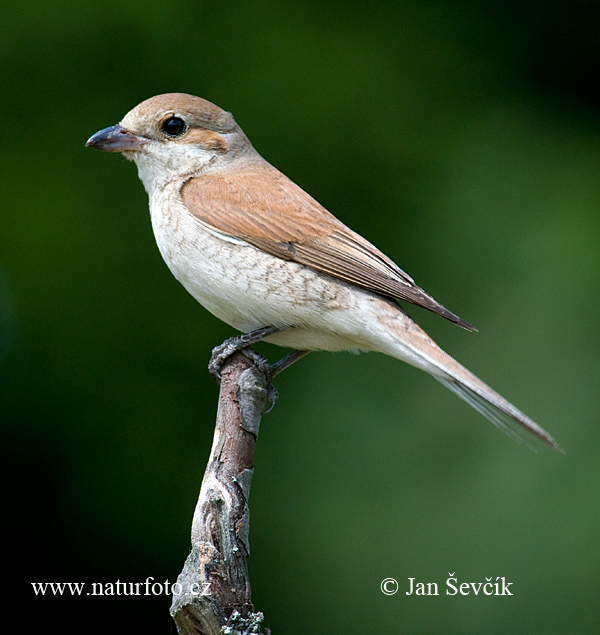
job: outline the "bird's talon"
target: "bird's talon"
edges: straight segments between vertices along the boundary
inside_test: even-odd
[[[240,352],[254,363],[255,365],[265,376],[266,380],[269,384],[271,380],[271,366],[266,358],[262,356],[253,349],[249,347],[247,347],[240,350]]]
[[[277,404],[279,396],[278,392],[273,385],[269,383],[266,388],[267,394],[267,401],[269,401],[271,405],[265,412],[266,415],[271,412]]]
[[[278,331],[279,329],[272,326],[267,326],[251,332],[232,337],[213,349],[208,368],[210,374],[212,375],[216,382],[220,384],[222,367],[227,358],[237,351],[241,352],[252,361],[253,361],[265,375],[269,383],[271,378],[270,370],[270,366],[266,360],[249,346],[254,343],[259,341],[265,337]]]

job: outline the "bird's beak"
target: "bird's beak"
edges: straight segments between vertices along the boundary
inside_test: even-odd
[[[137,151],[141,150],[146,143],[148,143],[149,139],[135,134],[118,124],[99,131],[89,138],[85,145],[91,147],[107,152],[112,152]]]

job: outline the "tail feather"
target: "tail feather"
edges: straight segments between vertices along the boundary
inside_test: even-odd
[[[537,440],[560,452],[564,452],[549,433],[440,348],[430,337],[404,313],[389,313],[389,307],[381,301],[378,319],[384,330],[376,333],[378,340],[370,348],[393,356],[424,370],[479,412],[496,426],[513,438],[535,449],[540,446],[532,443]]]
[[[530,418],[494,392],[490,390],[493,401],[487,396],[482,395],[463,382],[453,377],[445,377],[438,375],[433,375],[437,380],[471,406],[509,436],[537,452],[539,445],[534,442],[539,441],[564,454],[564,451],[548,433]]]

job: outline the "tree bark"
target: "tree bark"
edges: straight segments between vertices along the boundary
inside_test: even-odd
[[[222,633],[260,633],[261,613],[255,613],[252,603],[247,563],[249,555],[249,514],[248,501],[252,476],[254,451],[267,394],[264,374],[242,353],[234,353],[223,365],[217,417],[212,450],[203,480],[192,524],[192,549],[178,578],[174,592],[171,613],[180,635],[218,635]]]

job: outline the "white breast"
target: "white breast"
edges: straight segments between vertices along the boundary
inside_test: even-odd
[[[292,330],[270,337],[268,341],[293,348],[339,350],[367,347],[365,337],[361,336],[363,316],[370,312],[359,307],[368,303],[373,294],[316,272],[304,266],[269,255],[240,239],[223,234],[199,221],[182,204],[176,184],[170,184],[160,191],[156,190],[151,198],[151,214],[153,229],[160,252],[173,274],[199,303],[220,319],[242,332],[248,332],[266,326],[274,326]]]

